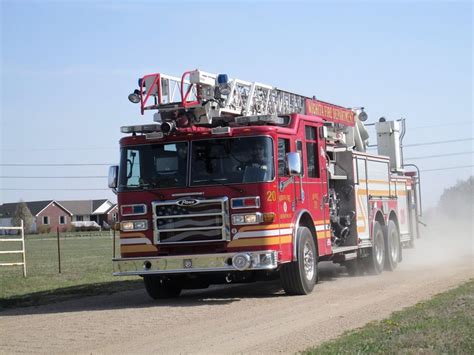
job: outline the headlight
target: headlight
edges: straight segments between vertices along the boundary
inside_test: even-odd
[[[147,230],[148,228],[148,222],[145,220],[139,220],[135,221],[127,221],[121,222],[121,230],[124,231],[140,231]]]
[[[257,224],[263,222],[262,213],[258,212],[257,213],[239,214],[233,214],[232,217],[232,222],[234,225],[253,224]]]

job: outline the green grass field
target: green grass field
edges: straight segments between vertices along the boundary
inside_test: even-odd
[[[474,354],[474,280],[471,281],[457,288],[436,296],[432,299],[392,314],[391,318],[378,322],[374,322],[358,330],[347,332],[337,339],[307,350],[303,354],[437,354]]]
[[[0,308],[47,303],[52,300],[63,299],[92,294],[108,293],[138,287],[137,283],[141,282],[140,277],[120,278],[112,276],[113,239],[109,232],[84,232],[63,234],[60,239],[61,257],[61,273],[58,272],[58,258],[57,241],[55,235],[31,235],[26,237],[26,250],[27,278],[23,277],[22,266],[0,266]],[[21,254],[0,254],[0,262],[8,262],[21,261]],[[0,250],[13,250],[21,248],[21,244],[16,242],[0,242]],[[116,243],[116,255],[118,255],[118,243]]]

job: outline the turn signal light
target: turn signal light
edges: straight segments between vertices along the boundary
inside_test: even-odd
[[[263,213],[263,222],[266,223],[270,223],[274,222],[275,217],[275,213],[271,212],[267,213]]]

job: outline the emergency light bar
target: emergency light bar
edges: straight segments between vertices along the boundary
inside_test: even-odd
[[[233,209],[254,208],[260,208],[260,197],[258,196],[255,196],[251,197],[247,197],[235,198],[231,199],[231,208]]]
[[[145,125],[140,125],[124,126],[120,127],[121,133],[146,133],[157,132],[161,131],[161,125],[159,124],[147,124]]]

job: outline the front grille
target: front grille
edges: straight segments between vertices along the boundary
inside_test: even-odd
[[[209,200],[201,199],[187,199],[153,202],[154,230],[155,244],[175,244],[203,242],[213,242],[217,241],[230,240],[230,229],[228,198],[224,197],[222,198]]]

